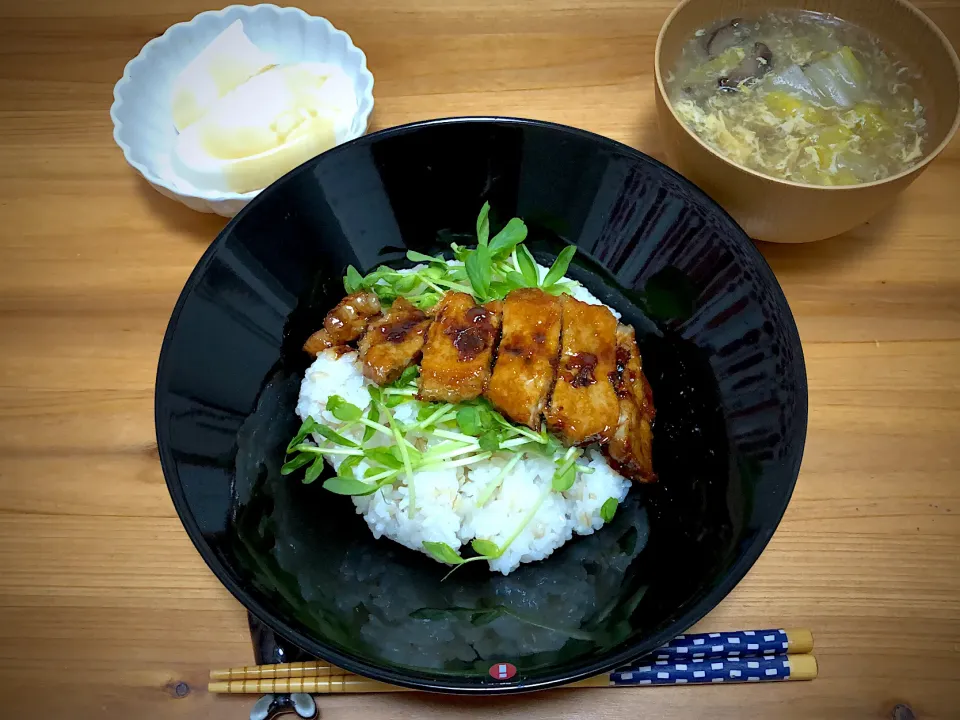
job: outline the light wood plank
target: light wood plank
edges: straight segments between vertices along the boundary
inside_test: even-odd
[[[5,717],[236,718],[246,716],[251,698],[208,696],[203,689],[208,669],[252,662],[245,613],[205,566],[177,520],[159,468],[153,425],[153,382],[162,334],[183,283],[224,219],[191,211],[158,195],[129,169],[112,141],[108,107],[124,65],[146,41],[206,7],[196,0],[126,3],[115,0],[39,0],[0,5],[0,619],[0,679]],[[960,245],[957,241],[960,142],[956,142],[889,210],[846,236],[811,246],[762,246],[784,288],[804,340],[811,408],[807,450],[793,501],[770,545],[743,582],[699,626],[703,631],[780,625],[810,627],[815,631],[822,676],[814,684],[562,692],[505,699],[455,699],[414,695],[322,698],[322,714],[327,720],[500,717],[515,718],[814,718],[825,720],[889,716],[894,703],[909,702],[920,718],[956,718],[960,687],[960,377]],[[373,129],[443,115],[506,114],[553,120],[593,130],[662,158],[653,107],[652,54],[657,31],[674,3],[669,0],[536,0],[525,2],[461,0],[312,0],[298,4],[351,33],[377,77]],[[960,38],[960,2],[931,0],[920,3],[955,42]]]

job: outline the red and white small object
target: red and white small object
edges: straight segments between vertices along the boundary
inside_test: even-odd
[[[489,674],[496,680],[508,680],[514,677],[517,673],[517,669],[512,663],[497,663],[490,667]]]

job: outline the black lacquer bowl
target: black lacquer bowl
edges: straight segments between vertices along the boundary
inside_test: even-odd
[[[742,230],[704,193],[673,171],[632,149],[580,130],[524,120],[458,119],[433,121],[375,133],[327,152],[274,183],[233,220],[206,252],[185,286],[165,336],[157,378],[156,419],[161,460],[171,495],[189,535],[214,573],[253,614],[299,647],[347,669],[393,683],[430,690],[486,693],[549,687],[621,666],[683,631],[712,609],[744,575],[767,543],[786,508],[799,471],[807,421],[807,389],[800,343],[790,310],[770,269]],[[279,474],[286,443],[299,424],[293,412],[306,358],[299,346],[343,293],[341,277],[348,263],[366,271],[381,263],[403,265],[406,248],[433,253],[472,233],[478,208],[489,199],[494,228],[516,214],[531,228],[527,246],[547,265],[565,242],[579,246],[570,273],[637,327],[645,367],[657,403],[654,460],[660,483],[635,488],[610,524],[590,537],[577,537],[543,562],[523,566],[505,578],[473,563],[441,583],[447,568],[388,540],[375,540],[348,499]],[[504,681],[490,676],[491,665],[510,662],[518,672]]]

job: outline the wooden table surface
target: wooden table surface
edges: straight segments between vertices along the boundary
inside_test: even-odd
[[[246,718],[251,698],[209,696],[204,689],[207,669],[252,661],[245,613],[202,562],[181,527],[165,488],[153,434],[153,382],[162,333],[187,274],[225,220],[196,213],[158,195],[127,166],[112,140],[108,114],[113,84],[146,41],[208,6],[189,0],[122,2],[118,0],[1,0],[0,5],[0,645],[0,717]],[[350,720],[466,717],[488,713],[510,718],[882,718],[904,702],[921,718],[960,717],[960,144],[957,140],[892,208],[849,235],[807,246],[763,246],[797,317],[807,359],[811,410],[805,461],[789,510],[767,550],[734,592],[698,626],[704,630],[800,625],[814,629],[822,676],[811,684],[553,692],[509,699],[453,699],[415,694],[321,698],[322,718]],[[301,4],[353,35],[377,79],[373,129],[444,115],[495,114],[530,116],[587,128],[662,157],[654,114],[652,69],[655,34],[674,3],[668,0],[328,0]],[[960,40],[960,1],[920,2],[956,45]]]

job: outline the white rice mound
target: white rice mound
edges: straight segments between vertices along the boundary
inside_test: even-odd
[[[522,564],[543,560],[575,534],[590,535],[604,525],[599,509],[611,497],[622,503],[631,484],[613,469],[599,451],[591,447],[577,464],[592,467],[593,473],[578,472],[574,483],[564,494],[551,490],[556,461],[536,452],[526,451],[483,507],[476,507],[477,496],[516,454],[513,450],[499,451],[485,462],[470,466],[416,471],[413,475],[415,486],[415,513],[410,518],[406,475],[401,473],[395,485],[383,487],[373,494],[351,498],[376,538],[387,537],[411,549],[424,552],[423,541],[443,542],[456,550],[466,546],[475,538],[490,540],[500,546],[516,531],[532,508],[543,499],[534,516],[500,556],[489,563],[491,569],[507,575]],[[335,394],[366,411],[371,401],[357,352],[341,354],[329,349],[320,354],[304,374],[296,412],[302,420],[310,416],[359,443],[364,430],[361,425],[347,428],[326,410],[327,399]],[[393,408],[394,418],[402,423],[415,421],[417,402],[408,401]],[[583,301],[602,304],[577,283],[574,296]],[[365,446],[392,445],[391,439],[378,432]],[[353,470],[359,478],[370,466],[363,460]],[[342,463],[343,456],[327,456],[334,469]],[[442,439],[429,439],[424,451]]]

